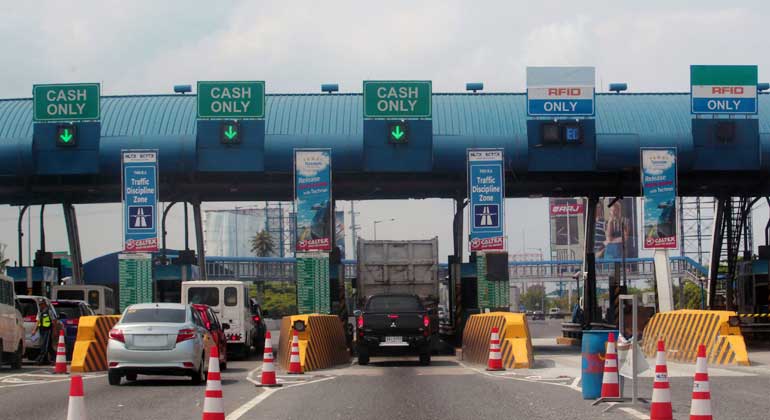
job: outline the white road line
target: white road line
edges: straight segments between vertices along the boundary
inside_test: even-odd
[[[649,419],[649,416],[630,407],[622,407],[618,409],[622,411],[623,411],[637,418],[638,419],[644,420]]]
[[[238,420],[245,414],[254,408],[274,393],[289,388],[316,383],[337,378],[335,377],[327,377],[307,382],[298,383],[287,385],[283,388],[266,388],[262,393],[238,408],[225,418],[227,420]],[[258,383],[247,377],[248,380],[254,383],[258,384]],[[256,369],[248,374],[250,375],[258,369]]]

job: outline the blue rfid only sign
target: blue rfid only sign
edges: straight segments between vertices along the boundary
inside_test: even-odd
[[[589,117],[595,115],[595,67],[527,67],[527,110],[528,116],[537,117]]]
[[[468,149],[467,154],[468,176],[468,184],[470,201],[469,206],[470,231],[469,246],[471,251],[505,250],[504,201],[505,197],[504,178],[504,155],[502,149]]]
[[[757,97],[758,67],[754,65],[692,65],[690,69],[691,85],[691,114],[758,114]]]
[[[124,252],[147,252],[158,251],[157,224],[157,184],[158,174],[157,151],[153,150],[123,150],[122,155],[122,175],[124,227]]]

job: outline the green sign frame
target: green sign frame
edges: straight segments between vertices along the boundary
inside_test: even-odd
[[[101,116],[101,91],[99,83],[67,83],[63,84],[39,84],[33,85],[33,122],[67,122],[100,120]],[[65,112],[70,114],[62,116],[60,115]]]
[[[264,119],[266,104],[265,81],[197,81],[197,102],[196,106],[198,119]],[[212,92],[216,88],[228,90],[233,97],[227,99],[227,103],[220,103],[221,98],[215,98]],[[243,88],[249,88],[250,99],[246,104],[243,98]],[[220,107],[217,111],[213,109],[218,102]],[[238,88],[234,93],[232,88]]]
[[[400,119],[421,118],[428,119],[432,118],[432,81],[363,81],[363,118],[380,119]]]

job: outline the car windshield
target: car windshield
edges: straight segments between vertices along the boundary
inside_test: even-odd
[[[121,320],[121,324],[136,323],[184,323],[186,319],[186,313],[185,309],[153,308],[141,308],[143,309],[128,308]]]
[[[58,302],[53,305],[58,314],[63,314],[69,319],[76,319],[83,315],[79,305],[74,303],[66,303]]]
[[[58,290],[56,293],[56,298],[66,300],[84,300],[84,290]]]
[[[38,312],[37,303],[32,299],[19,299],[22,315],[23,317],[30,316],[36,316]]]
[[[413,312],[423,311],[423,307],[418,298],[414,296],[375,296],[368,300],[366,308],[367,311],[376,312],[406,312],[415,311]]]

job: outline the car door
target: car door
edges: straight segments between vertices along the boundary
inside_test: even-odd
[[[209,352],[208,350],[212,343],[211,342],[210,335],[205,327],[205,325],[198,311],[194,308],[190,308],[192,316],[192,320],[197,330],[196,349],[196,354],[203,354],[204,362],[207,362]]]

